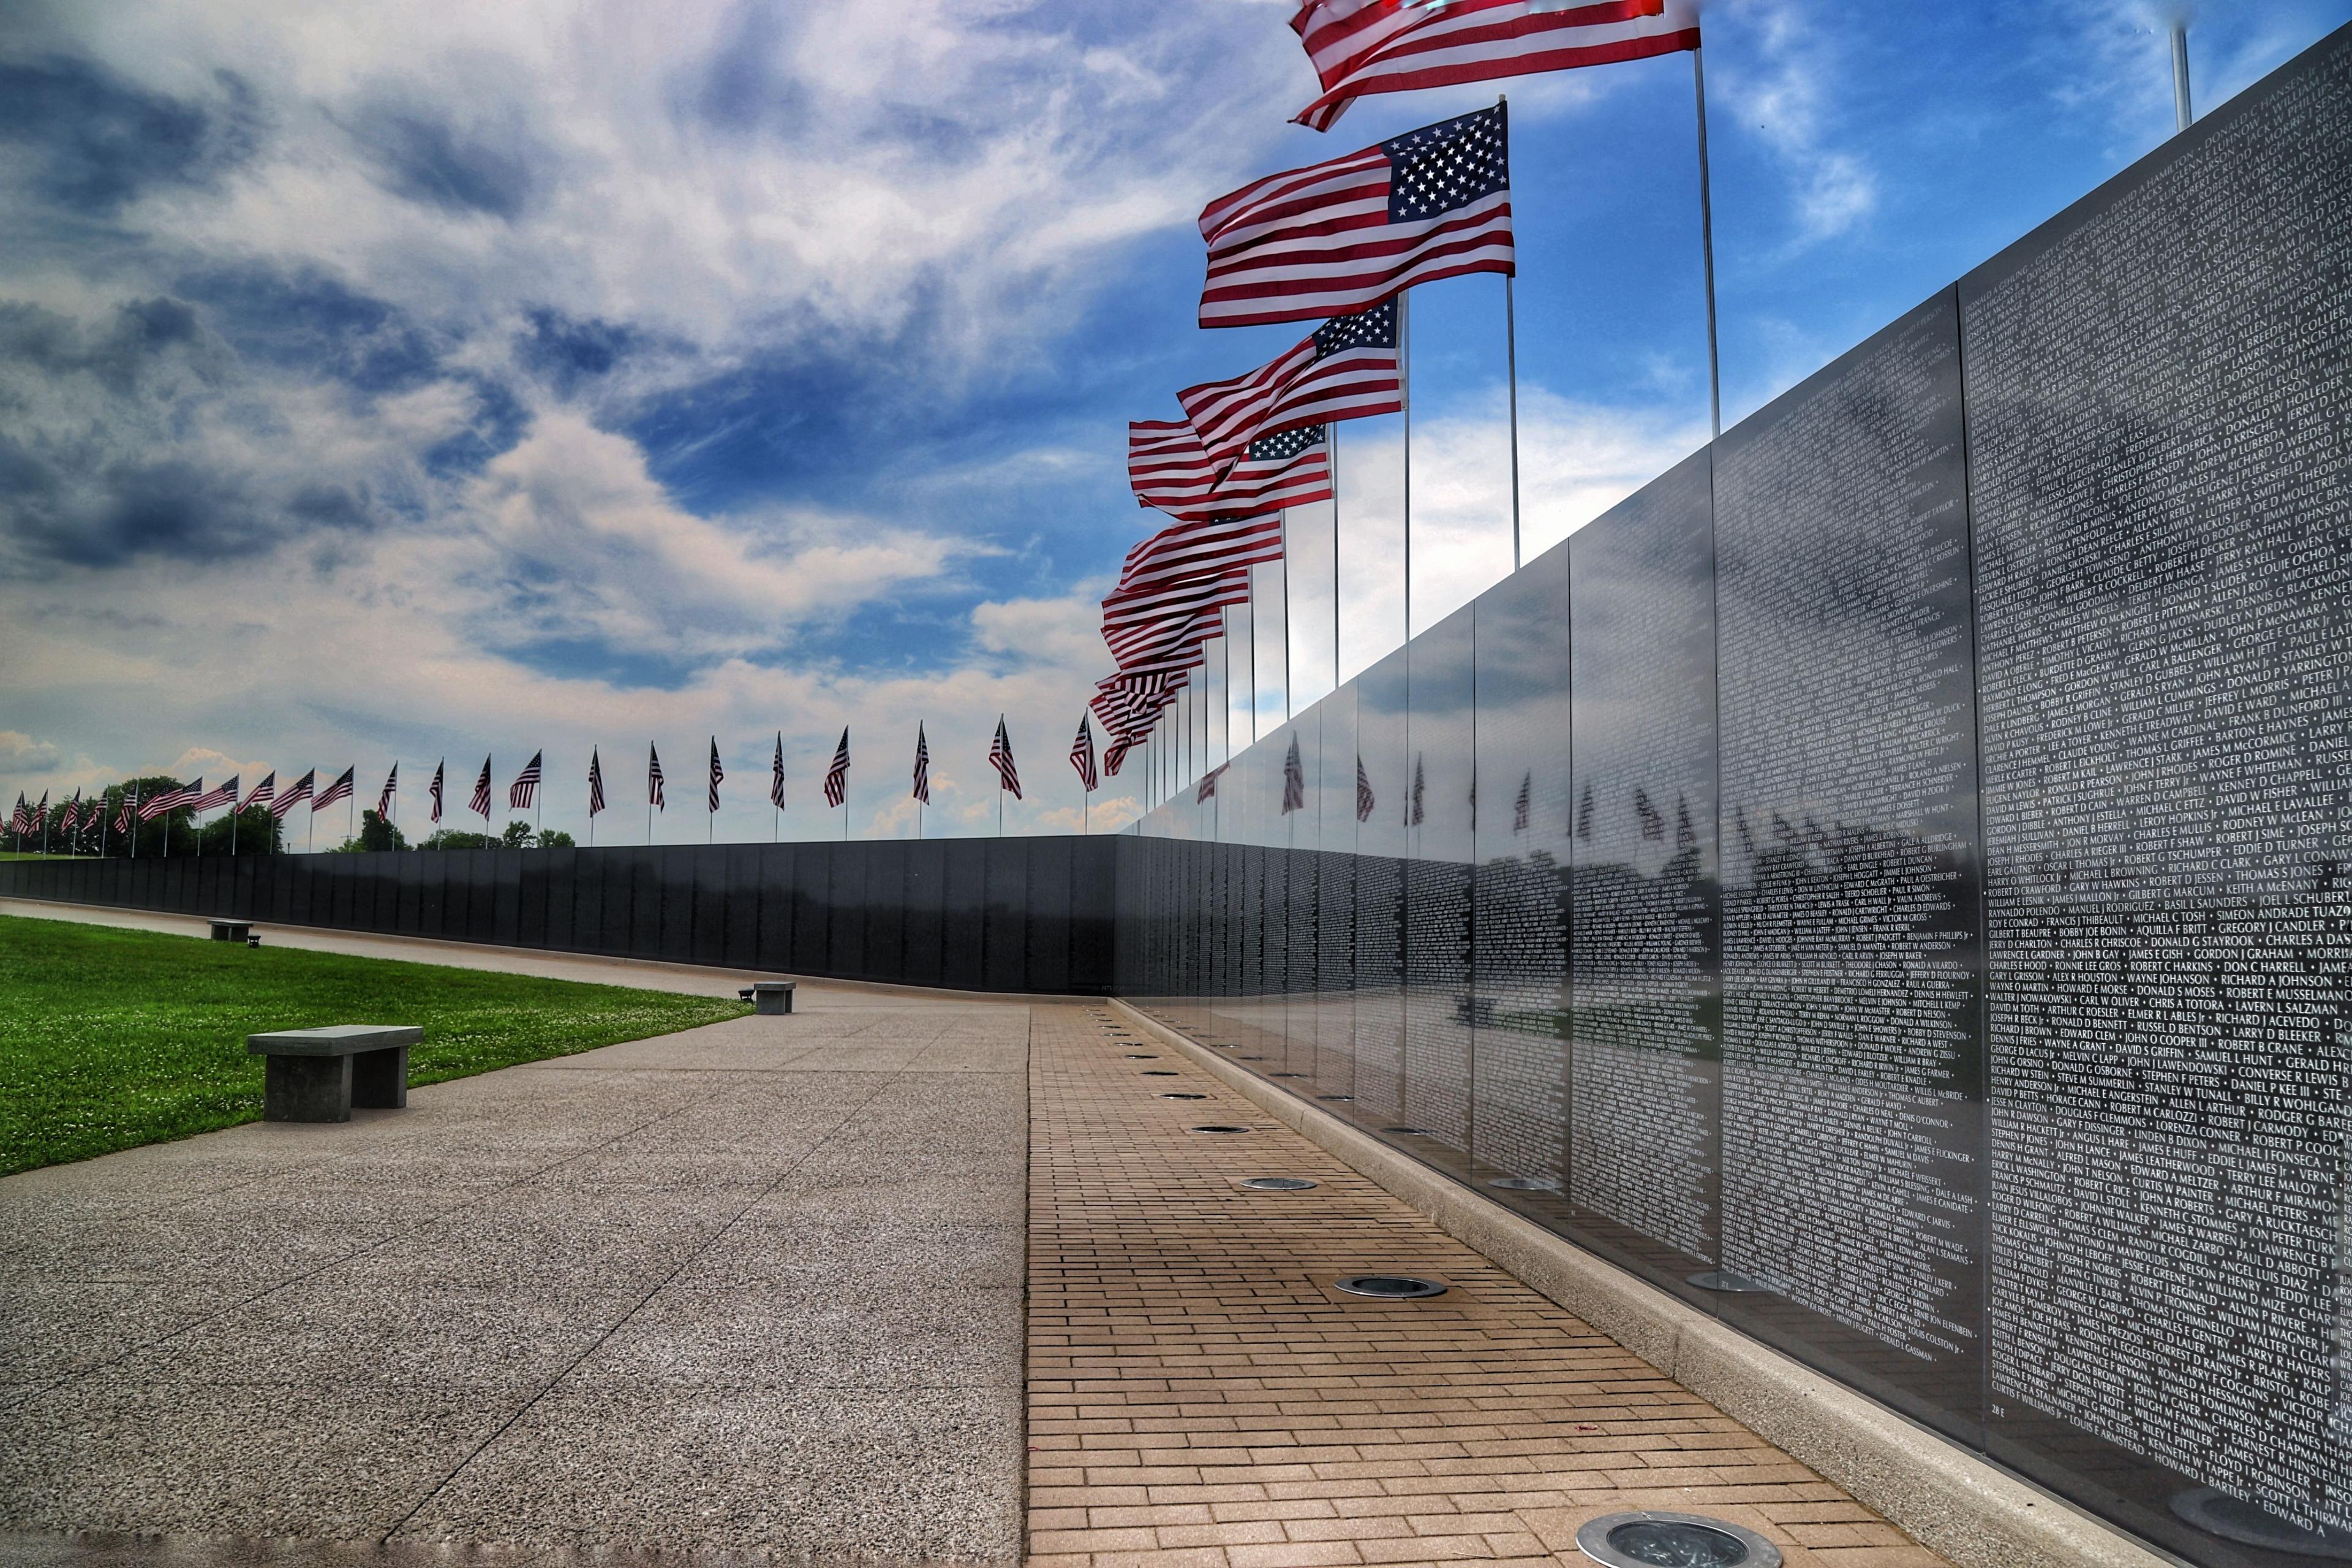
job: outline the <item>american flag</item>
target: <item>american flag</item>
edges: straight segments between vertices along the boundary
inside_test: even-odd
[[[161,791],[140,807],[142,820],[150,820],[187,805],[202,791],[202,782],[200,778],[193,784]],[[45,794],[40,809],[46,811],[47,797]]]
[[[1216,795],[1219,779],[1231,764],[1227,763],[1210,770],[1202,775],[1196,790],[1195,804],[1204,803]]]
[[[1260,516],[1289,507],[1315,504],[1333,498],[1326,426],[1311,426],[1256,439],[1222,478],[1188,424],[1180,422],[1135,422],[1130,425],[1129,475],[1139,505],[1157,508],[1183,521],[1202,522],[1221,517]]]
[[[1398,303],[1391,298],[1363,311],[1330,319],[1276,359],[1242,377],[1188,387],[1177,395],[1213,466],[1223,471],[1260,437],[1307,426],[1399,412],[1402,406],[1398,361]]]
[[[1297,735],[1294,731],[1285,759],[1283,772],[1283,790],[1280,811],[1282,815],[1288,815],[1305,808],[1305,780],[1302,759]]]
[[[1360,824],[1369,821],[1377,804],[1360,752],[1357,759],[1356,780],[1356,816]]]
[[[437,763],[428,791],[431,805],[430,813],[430,822],[437,825],[443,819],[445,796],[446,758]]]
[[[47,823],[48,805],[48,794],[46,790],[38,804],[35,808],[33,818],[33,825],[37,830],[42,829]]]
[[[274,770],[262,779],[238,808],[240,812],[252,809],[257,805],[268,806],[277,791]]]
[[[1105,639],[1117,653],[1124,644],[1153,634],[1155,629],[1195,613],[1214,611],[1225,605],[1244,602],[1249,595],[1250,568],[1237,564],[1180,580],[1115,592],[1103,601]]]
[[[924,726],[919,722],[919,733],[913,768],[911,795],[919,803],[928,805],[930,798],[929,773],[929,760]]]
[[[487,825],[493,812],[494,803],[492,782],[492,758],[486,755],[485,764],[478,779],[469,805],[469,809],[482,817]]]
[[[513,783],[509,791],[509,806],[512,811],[530,810],[542,775],[542,752],[536,752]]]
[[[80,800],[78,789],[76,795],[64,808],[60,820],[60,832],[69,835],[74,832],[79,821],[80,810]]]
[[[600,751],[592,747],[592,760],[588,776],[589,791],[589,814],[592,818],[606,808],[601,769]]]
[[[29,820],[29,805],[20,791],[10,821],[10,832],[21,836],[26,832]]]
[[[785,774],[780,731],[776,733],[775,746],[772,766],[772,781],[770,794],[772,804],[778,811],[786,807]]]
[[[649,744],[648,789],[648,804],[666,812],[665,781],[656,745]]]
[[[308,772],[284,793],[270,803],[269,807],[273,818],[282,820],[298,805],[311,799],[315,785],[315,769]]]
[[[1083,791],[1090,794],[1100,785],[1092,728],[1083,711],[1070,754],[1070,761],[1081,780]]]
[[[1210,204],[1199,220],[1210,250],[1199,324],[1211,328],[1319,319],[1365,310],[1417,285],[1473,272],[1515,272],[1505,110],[1500,105],[1417,130],[1339,159],[1265,177]]]
[[[850,764],[849,731],[845,726],[824,782],[823,790],[829,807],[840,807],[845,800],[846,778]]]
[[[1528,0],[1456,0],[1436,6],[1347,0],[1304,0],[1291,22],[1318,73],[1324,93],[1295,118],[1295,122],[1327,131],[1358,97],[1501,79],[1645,58],[1699,47],[1696,21],[1658,0],[1609,0],[1556,9]]]
[[[131,831],[132,819],[136,807],[135,792],[126,791],[121,797],[114,826],[115,832],[126,834]],[[18,805],[20,823],[24,811],[24,803],[20,795]]]
[[[314,813],[348,799],[353,795],[355,780],[355,765],[346,769],[313,803]]]
[[[724,772],[714,735],[710,742],[707,809],[709,814],[715,815],[720,805],[719,786],[724,777]]]
[[[1419,826],[1425,821],[1424,798],[1424,778],[1422,756],[1416,753],[1408,805],[1407,826]]]
[[[374,811],[379,818],[388,820],[397,790],[398,766],[396,762],[389,771]]]
[[[232,805],[236,802],[241,789],[241,777],[234,774],[228,781],[210,791],[203,793],[191,804],[194,811],[200,813]]]
[[[1247,597],[1246,583],[1226,588],[1214,601],[1136,626],[1106,629],[1105,638],[1123,673],[1165,672],[1181,674],[1203,661],[1202,644],[1223,632],[1224,608]]]
[[[1172,523],[1131,548],[1112,596],[1283,559],[1284,541],[1283,520],[1275,513],[1250,517],[1217,517],[1205,521]]]
[[[1648,840],[1663,841],[1665,836],[1665,827],[1663,816],[1651,801],[1644,791],[1637,787],[1634,793],[1633,803],[1642,837]]]
[[[1515,801],[1513,822],[1513,832],[1524,832],[1530,826],[1532,796],[1532,773],[1530,769],[1525,773]]]
[[[1591,838],[1595,807],[1594,789],[1589,779],[1581,794],[1578,808],[1574,833],[1577,839],[1588,841]]]
[[[1016,765],[1003,716],[1000,715],[988,759],[1000,779],[1002,788],[1011,793],[1016,800],[1023,798]]]

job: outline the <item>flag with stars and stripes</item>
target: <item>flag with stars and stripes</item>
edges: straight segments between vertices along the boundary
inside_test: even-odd
[[[1289,507],[1310,505],[1333,499],[1327,426],[1316,425],[1256,438],[1222,476],[1186,422],[1137,422],[1130,425],[1129,474],[1139,505],[1158,509],[1182,521],[1202,522],[1230,516],[1263,517]]]
[[[430,822],[436,825],[440,823],[444,814],[446,774],[446,758],[438,762],[428,790],[430,803]]]
[[[1515,800],[1513,821],[1513,832],[1524,832],[1529,827],[1531,819],[1532,790],[1532,771],[1526,772]]]
[[[64,807],[60,818],[60,832],[70,836],[79,825],[80,815],[80,796],[78,789],[75,795]]]
[[[1265,177],[1211,204],[1201,215],[1200,228],[1208,245],[1207,273],[1198,318],[1202,328],[1324,319],[1365,310],[1422,283],[1477,272],[1515,273],[1506,110],[1499,105],[1414,131],[1341,158]]]
[[[486,754],[486,760],[469,802],[469,809],[482,817],[487,825],[494,809],[492,759]]]
[[[1637,787],[1634,792],[1633,805],[1640,827],[1641,837],[1647,840],[1663,841],[1665,837],[1664,819],[1643,789]]]
[[[1201,522],[1173,522],[1139,543],[1129,552],[1112,598],[1140,593],[1162,585],[1282,560],[1285,542],[1282,519],[1275,513],[1248,517],[1219,517]]]
[[[842,806],[845,799],[846,779],[850,765],[849,729],[845,726],[824,782],[823,790],[829,808]]]
[[[131,831],[132,819],[136,810],[136,792],[126,791],[120,798],[120,805],[114,824],[114,830],[119,834],[126,834]],[[20,819],[24,804],[20,795],[19,804]]]
[[[200,813],[235,805],[241,789],[241,776],[234,775],[222,784],[199,795],[192,804],[192,810]]]
[[[649,744],[648,785],[648,805],[666,812],[666,795],[664,773],[658,759],[657,746]]]
[[[1356,780],[1356,815],[1360,824],[1369,821],[1376,805],[1376,800],[1360,752],[1357,759]]]
[[[1204,803],[1217,795],[1218,783],[1223,773],[1231,766],[1229,763],[1209,770],[1201,776],[1196,790],[1195,804]]]
[[[1422,756],[1416,753],[1409,795],[1406,825],[1412,826],[1422,826],[1425,820],[1424,797],[1424,778]]]
[[[1070,761],[1081,780],[1083,791],[1090,794],[1099,786],[1099,781],[1092,728],[1083,711],[1070,753]]]
[[[708,788],[708,813],[713,815],[720,808],[720,784],[724,777],[724,771],[714,736],[710,741]]]
[[[241,812],[259,806],[268,806],[276,794],[276,782],[274,769],[262,779],[236,809]]]
[[[13,834],[20,836],[26,832],[29,820],[29,805],[20,791],[10,821],[10,830]]]
[[[592,747],[592,760],[588,775],[589,794],[588,812],[592,818],[605,809],[605,799],[601,771],[601,758],[599,750]]]
[[[928,805],[931,796],[929,776],[929,761],[925,727],[919,721],[919,731],[912,774],[911,796],[920,804]]]
[[[775,746],[772,765],[772,776],[770,798],[774,808],[781,810],[786,806],[785,773],[780,731],[775,737]]]
[[[48,815],[48,792],[45,791],[44,795],[34,810],[33,825],[36,831],[45,831]]]
[[[535,752],[531,759],[517,776],[509,789],[509,806],[511,810],[521,811],[530,809],[534,803],[537,790],[541,781],[543,753]]]
[[[142,820],[151,820],[190,804],[203,788],[200,779],[191,784],[161,791],[141,806]],[[37,811],[46,813],[47,798],[46,794]]]
[[[1306,804],[1303,763],[1297,732],[1293,731],[1284,763],[1283,771],[1283,787],[1280,813],[1286,816],[1303,809]]]
[[[1302,426],[1399,412],[1402,408],[1398,358],[1398,303],[1391,298],[1360,312],[1332,318],[1275,360],[1240,377],[1187,387],[1176,395],[1206,455],[1222,474],[1258,438]]]
[[[269,809],[273,817],[281,821],[299,805],[310,800],[315,787],[315,769],[310,771],[270,803]]]
[[[389,770],[386,779],[381,791],[375,811],[378,817],[388,821],[397,791],[398,765],[396,762]]]
[[[1011,792],[1016,800],[1023,798],[1016,765],[1004,719],[1002,713],[992,743],[988,760],[999,777],[1002,789]]]
[[[314,813],[349,799],[353,794],[355,783],[355,765],[349,767],[331,784],[327,790],[319,795],[312,804]]]
[[[1366,4],[1361,0],[1304,0],[1291,21],[1325,90],[1293,122],[1325,131],[1360,97],[1477,82],[1636,59],[1699,47],[1697,19],[1664,0],[1453,0],[1442,5]]]

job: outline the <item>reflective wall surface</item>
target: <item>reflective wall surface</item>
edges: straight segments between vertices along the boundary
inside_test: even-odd
[[[1208,802],[1185,794],[1143,824],[1137,944],[1121,980],[1165,1020],[1749,1331],[2197,1563],[2242,1568],[2352,1558],[2352,37],[2339,35],[1843,357],[1235,760]],[[1196,984],[1187,915],[1209,900],[1220,929],[1275,944]]]
[[[1036,837],[884,842],[0,862],[0,894],[291,924],[851,979],[981,991],[1107,994],[1113,984],[1118,839]]]

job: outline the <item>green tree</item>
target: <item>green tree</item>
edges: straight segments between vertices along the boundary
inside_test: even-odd
[[[184,853],[195,853],[199,847],[189,833],[193,815],[186,806],[175,807],[152,820],[142,821],[133,810],[129,843],[110,838],[109,853],[142,856],[164,854],[167,845]],[[162,793],[179,790],[185,782],[168,775],[143,775],[129,780],[110,794],[118,796],[121,791],[128,791],[136,802],[150,802]]]
[[[454,829],[439,829],[415,846],[420,850],[450,850],[484,848],[496,847],[496,842],[483,834]]]
[[[283,852],[283,824],[263,805],[240,812],[224,812],[200,827],[198,840],[201,853],[207,855],[230,855],[268,854]]]
[[[577,847],[574,837],[562,830],[543,830],[536,837],[537,847],[542,848],[567,848]]]
[[[337,847],[335,852],[343,853],[376,852],[406,850],[409,847],[398,827],[373,810],[362,811],[360,834],[354,838],[348,838]]]

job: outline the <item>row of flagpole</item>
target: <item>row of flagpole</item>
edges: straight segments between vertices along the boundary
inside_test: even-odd
[[[166,857],[172,816],[180,810],[230,809],[234,854],[236,820],[248,811],[266,808],[278,823],[300,804],[310,804],[310,832],[320,809],[349,802],[351,838],[357,837],[354,763],[322,792],[316,793],[316,768],[281,794],[272,771],[240,802],[241,780],[234,777],[217,790],[205,792],[201,779],[140,800],[135,785],[122,785],[117,831],[131,831],[136,854],[135,823],[163,818]],[[99,823],[103,854],[107,796],[101,792],[84,819],[79,792],[54,820],[45,794],[37,806],[19,795],[9,827],[22,851],[25,840],[37,834],[43,855],[53,819],[69,840],[89,822]],[[1007,721],[1001,713],[987,759],[997,781],[997,832],[1004,832],[1004,795],[1024,798]],[[532,811],[532,837],[543,837],[543,752],[537,752],[507,789],[509,811]],[[1069,756],[1082,788],[1082,831],[1090,830],[1091,798],[1100,783],[1092,728],[1084,713]],[[845,839],[849,836],[850,732],[845,725],[822,786],[829,808],[842,809]],[[666,782],[656,742],[649,744],[646,781],[647,843],[654,842],[655,813],[667,811]],[[922,810],[929,802],[929,756],[926,729],[919,722],[910,794],[918,807],[917,837],[922,834]],[[725,770],[715,735],[709,743],[706,801],[708,842],[713,842]],[[771,774],[772,830],[779,837],[787,800],[782,734],[777,731]],[[587,774],[589,841],[593,846],[596,818],[607,808],[600,748],[593,748]],[[486,756],[467,809],[481,816],[486,832],[495,813],[494,753]],[[373,815],[390,826],[396,822],[400,763],[391,764]],[[446,761],[441,760],[427,789],[432,824],[441,824],[446,807]]]

